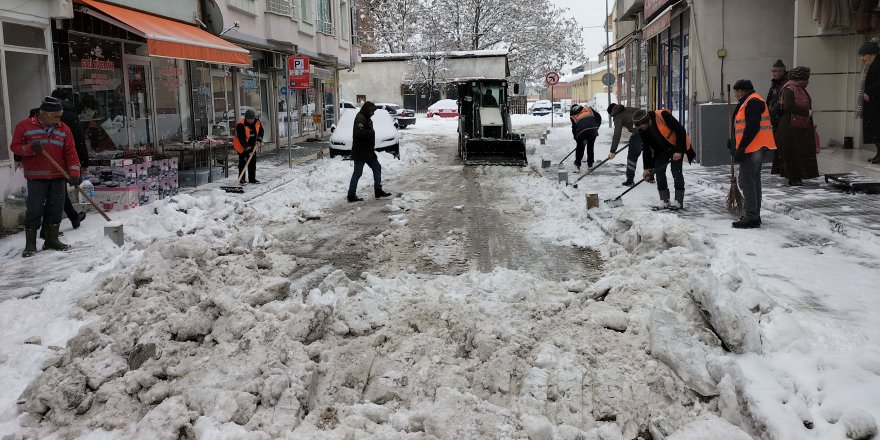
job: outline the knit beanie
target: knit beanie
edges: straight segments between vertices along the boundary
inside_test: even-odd
[[[611,103],[607,108],[607,113],[608,111],[609,115],[613,113],[614,109],[617,105],[616,103]]]
[[[746,91],[750,91],[755,90],[751,81],[746,79],[740,79],[734,84],[733,89],[736,90]]]
[[[641,109],[634,111],[633,118],[633,125],[641,125],[649,121],[649,115],[647,111]]]
[[[811,68],[804,66],[799,66],[792,69],[789,73],[789,80],[808,80],[810,76]]]
[[[58,112],[63,111],[62,103],[59,99],[49,96],[44,97],[40,106],[40,110],[46,112]]]
[[[878,46],[876,38],[866,42],[859,48],[858,53],[860,55],[877,55],[880,50],[878,50]]]
[[[786,69],[786,67],[784,63],[783,63],[781,59],[779,59],[771,66],[774,68],[780,68],[784,70]]]

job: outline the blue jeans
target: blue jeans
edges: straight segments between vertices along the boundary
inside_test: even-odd
[[[381,166],[377,158],[373,158],[365,161],[358,160],[354,160],[354,170],[352,175],[348,192],[348,197],[356,197],[357,184],[363,172],[364,164],[370,167],[373,173],[375,192],[381,191]]]
[[[26,228],[31,229],[39,229],[43,223],[48,225],[55,224],[60,224],[65,202],[65,194],[67,187],[67,183],[64,179],[44,180],[32,179],[34,180],[27,180],[27,186],[28,194],[26,202]]]
[[[760,220],[761,201],[762,197],[761,174],[763,163],[767,158],[772,157],[773,152],[766,148],[762,148],[752,153],[746,154],[744,160],[740,163],[738,177],[739,188],[742,192],[744,201],[745,209],[744,220]]]

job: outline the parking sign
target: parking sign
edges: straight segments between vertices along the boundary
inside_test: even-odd
[[[292,56],[288,58],[289,84],[291,89],[310,89],[310,62],[308,57],[302,56]]]

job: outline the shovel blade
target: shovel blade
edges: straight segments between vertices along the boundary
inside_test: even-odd
[[[221,189],[228,193],[243,193],[244,191],[243,187],[238,186],[236,187],[221,187]]]
[[[603,202],[606,206],[614,208],[615,207],[619,207],[623,206],[623,202],[621,198],[617,198],[613,199],[610,199]]]

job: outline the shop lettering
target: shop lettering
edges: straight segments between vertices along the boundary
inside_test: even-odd
[[[113,70],[115,67],[115,63],[110,60],[102,60],[91,58],[85,58],[80,61],[80,68],[99,70]]]
[[[110,74],[98,73],[91,73],[83,80],[83,84],[92,86],[93,90],[109,90],[112,86],[112,80]]]
[[[161,72],[163,75],[177,77],[183,74],[183,68],[171,67],[161,67]]]

